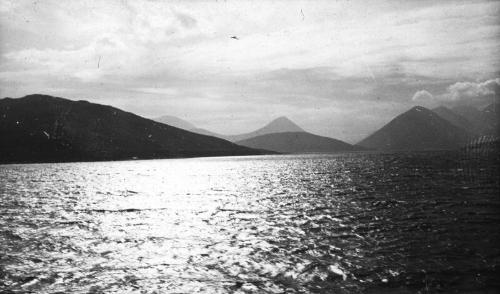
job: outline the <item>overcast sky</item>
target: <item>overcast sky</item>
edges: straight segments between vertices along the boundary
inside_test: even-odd
[[[354,142],[374,131],[398,114],[417,104],[427,106],[465,104],[483,106],[498,96],[500,81],[500,1],[192,1],[188,3],[173,1],[106,0],[98,1],[39,1],[0,0],[0,97],[18,97],[33,93],[41,93],[111,105],[147,117],[154,117],[166,114],[180,117],[208,130],[228,134],[252,131],[278,116],[287,116],[305,129],[314,133]]]

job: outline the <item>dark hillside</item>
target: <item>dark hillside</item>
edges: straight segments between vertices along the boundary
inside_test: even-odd
[[[204,156],[217,156],[260,154],[264,152],[240,146],[224,140],[193,133],[157,122],[108,106],[81,101],[75,101],[43,95],[30,95],[19,99],[4,98],[0,102],[0,162],[49,162],[72,161],[115,160],[137,158],[141,159]]]

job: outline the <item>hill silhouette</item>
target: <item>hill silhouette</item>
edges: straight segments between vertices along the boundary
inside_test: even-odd
[[[282,153],[325,153],[366,150],[363,148],[352,145],[336,139],[319,136],[305,132],[283,132],[281,133],[272,133],[258,136],[235,142],[238,144],[252,148],[270,150]]]
[[[263,154],[264,151],[255,150],[216,138],[200,135],[160,123],[108,106],[81,101],[75,101],[44,95],[35,94],[15,99],[8,98],[0,99],[0,162],[52,162],[75,161],[115,160],[136,158],[141,159],[183,157]]]
[[[387,151],[392,150],[440,150],[455,149],[465,144],[471,136],[469,132],[452,124],[429,109],[419,106],[417,106],[398,116],[380,129],[357,144],[364,147]]]

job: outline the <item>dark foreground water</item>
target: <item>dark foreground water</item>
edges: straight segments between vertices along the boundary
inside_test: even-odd
[[[339,293],[433,293],[438,292],[497,293],[500,289],[500,208],[498,159],[480,155],[468,159],[457,153],[416,153],[412,154],[368,154],[243,157],[83,163],[15,165],[0,165],[0,292],[71,293]]]

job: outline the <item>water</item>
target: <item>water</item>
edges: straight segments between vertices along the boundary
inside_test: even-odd
[[[407,153],[403,154],[363,154],[241,157],[83,163],[9,165],[0,166],[0,289],[5,292],[76,293],[355,293],[497,292],[500,288],[499,276],[500,254],[500,208],[498,159],[482,156],[465,159],[455,153]]]

